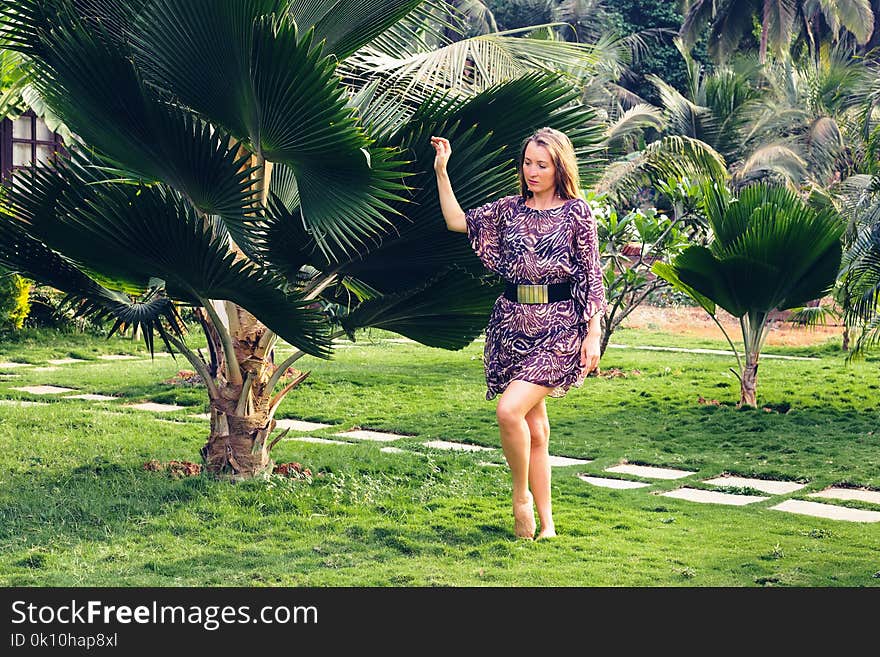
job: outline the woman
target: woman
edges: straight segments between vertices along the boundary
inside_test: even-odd
[[[432,136],[440,206],[449,231],[466,233],[476,253],[486,267],[506,279],[505,293],[496,301],[487,326],[484,359],[488,401],[501,394],[496,411],[503,450],[512,474],[514,530],[517,537],[533,539],[536,529],[534,510],[536,506],[540,523],[539,539],[556,536],[552,513],[548,443],[550,430],[545,397],[562,397],[571,386],[581,386],[585,376],[597,368],[600,355],[601,316],[605,306],[595,221],[585,201],[580,198],[579,179],[574,148],[564,133],[544,127],[525,140],[520,155],[520,194],[503,198],[464,213],[455,197],[446,167],[453,149],[447,139]]]

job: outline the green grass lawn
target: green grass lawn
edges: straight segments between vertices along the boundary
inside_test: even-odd
[[[147,459],[197,461],[208,423],[191,415],[206,411],[205,390],[162,383],[189,364],[160,355],[151,361],[140,344],[127,340],[33,333],[0,346],[0,361],[27,361],[32,367],[0,369],[0,398],[39,401],[40,405],[0,405],[0,585],[18,586],[880,586],[880,525],[828,520],[769,510],[770,505],[836,484],[880,487],[880,436],[877,431],[879,370],[874,358],[848,365],[833,344],[771,352],[820,356],[816,361],[762,360],[758,390],[759,404],[789,412],[737,410],[738,384],[730,370],[733,357],[609,348],[601,367],[620,369],[627,377],[592,378],[564,399],[549,399],[552,454],[593,459],[588,465],[554,468],[553,490],[558,539],[531,543],[513,540],[508,469],[482,463],[504,461],[500,452],[440,452],[422,446],[427,439],[445,439],[499,447],[493,402],[486,402],[479,341],[456,353],[381,340],[393,336],[376,330],[326,361],[305,357],[296,364],[312,375],[284,401],[278,415],[335,425],[309,435],[326,437],[354,426],[407,434],[393,445],[417,453],[383,454],[380,442],[341,446],[282,441],[273,453],[276,462],[297,461],[323,475],[308,483],[278,477],[232,485],[200,477],[179,479],[141,468]],[[711,489],[699,480],[724,473],[802,481],[807,488],[740,508],[696,503],[656,495],[684,484]],[[695,470],[687,480],[653,482],[650,488],[619,491],[594,487],[577,478],[578,472],[601,476],[605,467],[625,461]],[[160,415],[123,408],[120,401],[94,403],[37,396],[9,388],[29,384],[52,384],[80,390],[185,405],[191,409]],[[724,341],[685,342],[678,336],[621,330],[613,343],[724,348]],[[41,370],[48,359],[73,356],[89,361]],[[109,362],[96,359],[101,353],[134,353],[140,360]],[[879,511],[879,506],[854,501],[834,503]],[[721,404],[700,404],[699,396]]]

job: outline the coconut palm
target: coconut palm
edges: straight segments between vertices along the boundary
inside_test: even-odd
[[[877,295],[880,288],[880,208],[880,164],[877,156],[880,151],[880,132],[873,107],[876,99],[872,94],[867,101],[868,107],[864,117],[868,138],[859,143],[860,148],[853,148],[853,172],[835,190],[834,198],[841,206],[843,215],[848,219],[843,264],[839,277],[838,299],[844,311],[845,327],[844,337],[848,338],[851,327],[859,331],[852,355],[859,356],[869,347],[876,344],[880,335],[880,320],[877,309]]]
[[[534,73],[489,88],[469,98],[436,92],[402,115],[374,92],[340,78],[337,65],[368,45],[408,29],[407,18],[420,10],[422,0],[378,0],[370,3],[330,0],[16,0],[0,4],[4,38],[32,63],[37,91],[77,137],[68,160],[18,176],[8,195],[12,219],[0,223],[0,263],[66,292],[80,314],[112,318],[114,330],[141,328],[152,351],[157,333],[167,348],[184,354],[205,381],[211,409],[211,430],[201,454],[210,472],[241,479],[272,468],[270,451],[277,442],[274,415],[285,396],[309,374],[291,367],[304,355],[329,357],[332,338],[374,325],[439,348],[461,349],[479,333],[499,287],[481,277],[484,271],[465,241],[445,230],[433,185],[431,134],[444,134],[456,142],[456,165],[451,172],[460,203],[467,208],[517,189],[512,144],[548,122],[569,133],[583,156],[599,138],[587,124],[590,114],[576,103],[577,92],[546,74]],[[181,304],[194,307],[207,336],[210,359],[188,347],[178,313]],[[293,345],[294,354],[278,364],[273,356],[279,338]]]
[[[737,179],[743,182],[770,174],[785,179],[794,187],[806,184],[817,190],[826,190],[847,175],[851,156],[848,152],[853,140],[862,141],[859,134],[860,117],[871,78],[870,69],[861,61],[854,58],[851,48],[823,48],[816,58],[796,62],[776,62],[763,66],[760,96],[751,104],[743,134],[743,148],[747,155],[735,169]]]
[[[706,184],[703,190],[703,206],[715,238],[708,247],[691,246],[674,259],[672,264],[658,263],[651,269],[680,290],[690,295],[721,326],[716,317],[716,305],[740,320],[743,341],[744,361],[740,357],[730,337],[722,330],[737,355],[741,393],[740,405],[756,406],[757,375],[759,358],[767,332],[767,321],[771,311],[790,309],[822,296],[833,285],[841,260],[840,238],[844,229],[843,221],[835,211],[828,207],[816,210],[786,188],[759,183],[745,187],[736,199],[720,185]]]
[[[873,32],[874,18],[870,0],[837,0],[833,2],[818,0],[691,0],[686,5],[680,34],[690,50],[706,28],[710,27],[709,41],[710,51],[718,60],[725,60],[738,50],[742,40],[751,34],[755,17],[761,26],[759,53],[761,63],[766,62],[768,51],[784,58],[788,53],[792,40],[803,30],[814,49],[823,33],[820,24],[826,25],[833,41],[837,42],[843,34],[851,34],[857,43],[863,45],[868,42]]]

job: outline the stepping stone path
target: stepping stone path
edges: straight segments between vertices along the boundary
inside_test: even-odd
[[[610,472],[635,475],[647,478],[666,479],[678,479],[692,475],[695,472],[682,470],[649,466],[626,464],[605,468],[605,471]]]
[[[579,474],[578,478],[586,482],[596,486],[618,489],[630,489],[646,487],[652,485],[649,483],[620,479],[601,477],[597,477]]]
[[[181,410],[185,409],[187,407],[176,405],[151,402],[144,402],[146,403],[126,404],[125,407],[140,410],[155,412],[165,412]]]
[[[286,437],[281,441],[294,441],[321,444],[351,445],[352,443],[330,439],[327,439],[309,436],[296,436],[292,437]]]
[[[431,448],[443,450],[476,452],[483,451],[493,451],[496,449],[477,445],[438,440],[422,443],[426,446]]]
[[[785,511],[798,514],[814,516],[831,519],[861,522],[880,522],[880,511],[874,511],[855,509],[822,503],[790,499],[769,508],[773,510]]]
[[[876,491],[861,489],[831,487],[824,490],[808,494],[808,496],[813,497],[847,500],[858,500],[876,504],[880,504],[880,491]]]
[[[290,429],[293,431],[313,431],[321,429],[329,428],[333,425],[303,421],[294,419],[283,419],[285,418],[276,420],[276,428],[286,429]],[[206,417],[210,417],[209,413]]]
[[[857,509],[832,504],[793,499],[787,499],[769,509],[816,517],[857,522],[880,522],[880,511]],[[806,485],[795,482],[743,477],[732,475],[722,475],[702,481],[712,486],[750,488],[772,495],[785,495],[802,489]],[[770,499],[763,496],[734,494],[687,487],[659,493],[663,496],[695,502],[742,506]],[[606,468],[606,472],[625,474],[654,479],[678,479],[694,475],[692,471],[625,463]],[[832,486],[824,490],[810,493],[808,497],[860,501],[880,505],[880,491]],[[631,489],[649,487],[651,483],[577,473],[579,479],[592,485],[615,489]],[[333,434],[340,437],[380,442],[395,441],[409,436],[359,429]],[[435,449],[472,452],[497,451],[497,448],[442,440],[423,442],[426,447]],[[284,418],[277,421],[278,428],[304,432],[329,428],[333,425]],[[76,392],[75,389],[49,385],[35,385],[9,388],[38,395],[47,395]],[[168,412],[184,410],[185,406],[152,402],[125,404],[125,407],[154,412]],[[706,349],[682,349],[666,347],[613,345],[609,347],[730,355],[727,351]],[[589,464],[592,460],[550,455],[550,463],[554,468]],[[318,444],[351,445],[351,442],[311,436],[294,436],[283,439]],[[33,367],[30,363],[2,362],[0,371],[25,367],[37,372],[58,370],[58,367]],[[62,397],[90,401],[110,401],[121,398],[93,393],[79,393]],[[0,405],[33,406],[45,403],[30,400],[0,399]],[[139,360],[138,356],[123,354],[98,355],[101,360]],[[380,452],[392,454],[423,454],[390,446],[382,446]],[[63,365],[87,361],[77,358],[49,359],[51,365]],[[763,357],[795,360],[818,360],[814,358],[766,355]],[[387,339],[381,342],[417,344],[409,338]],[[502,463],[479,461],[480,466],[505,467]],[[210,413],[189,415],[201,419],[210,419]],[[355,347],[359,345],[334,343],[337,348]]]
[[[770,498],[759,496],[732,494],[686,487],[662,493],[660,495],[697,502],[742,506],[748,504],[765,500]]]
[[[33,386],[14,387],[10,389],[14,390],[21,391],[39,395],[52,394],[57,394],[69,392],[76,392],[75,389],[68,388],[49,385],[39,385]]]
[[[592,462],[592,460],[581,459],[559,456],[550,455],[549,459],[551,467],[565,467],[573,465],[584,465]]]
[[[805,487],[805,485],[794,482],[761,479],[755,478],[747,478],[736,476],[723,476],[705,480],[702,483],[718,486],[745,487],[772,494],[787,494]]]
[[[395,441],[407,437],[403,435],[378,432],[366,430],[353,430],[334,434],[336,436],[346,437],[364,440],[375,441],[379,442],[386,441]]]
[[[62,398],[67,399],[81,399],[91,401],[106,401],[120,399],[117,397],[109,396],[105,395],[89,393],[83,393],[85,394],[72,395],[68,395]]]

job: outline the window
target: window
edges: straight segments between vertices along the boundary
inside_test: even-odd
[[[62,141],[58,133],[50,131],[43,120],[35,116],[30,110],[15,119],[4,119],[2,123],[2,145],[0,145],[0,169],[2,169],[2,176],[5,180],[17,169],[30,166],[34,164],[43,165],[53,160],[57,152],[61,152],[63,148]]]

